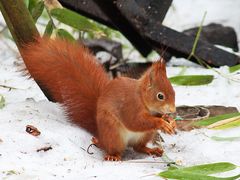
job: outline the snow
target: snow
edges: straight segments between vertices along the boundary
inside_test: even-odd
[[[103,161],[104,152],[95,147],[91,147],[89,151],[94,154],[88,154],[87,149],[91,142],[91,135],[84,130],[72,125],[65,116],[63,110],[59,104],[48,102],[39,89],[33,80],[27,78],[22,76],[19,55],[15,46],[11,41],[5,38],[0,33],[0,85],[11,86],[12,89],[0,87],[0,94],[3,95],[6,101],[6,105],[0,112],[0,179],[105,179],[161,179],[154,175],[166,169],[166,164],[162,163],[164,159],[151,157],[133,152],[131,149],[127,149],[123,157],[123,162],[107,162]],[[215,141],[208,137],[215,136],[227,137],[240,136],[238,128],[225,130],[212,130],[200,129],[187,132],[178,132],[178,134],[173,136],[162,134],[165,141],[163,147],[167,155],[173,160],[187,166],[204,163],[210,163],[224,161],[240,165],[240,141],[226,142]],[[199,66],[188,63],[182,59],[173,59],[167,69],[169,76],[173,76],[178,74],[182,68],[173,66],[177,64],[187,66],[185,74],[211,74],[215,77],[213,82],[209,85],[192,87],[178,86],[174,86],[176,93],[176,105],[215,105],[236,106],[240,111],[240,92],[239,90],[240,76],[239,72],[231,74],[228,71],[228,67],[223,67],[216,69],[218,71],[234,80],[234,81],[228,79],[211,70],[202,68]],[[175,0],[173,6],[168,13],[164,23],[169,26],[180,31],[186,28],[192,27],[200,23],[204,12],[208,12],[205,24],[212,22],[218,22],[234,27],[240,37],[240,23],[237,18],[240,14],[240,1],[234,0],[214,0],[210,1],[206,0]],[[41,135],[37,137],[32,136],[25,131],[26,125],[32,125],[36,127],[41,131]],[[44,152],[37,152],[38,148],[52,146],[51,150]],[[234,175],[240,173],[239,168],[226,174],[224,175]],[[0,31],[3,20],[0,15]]]

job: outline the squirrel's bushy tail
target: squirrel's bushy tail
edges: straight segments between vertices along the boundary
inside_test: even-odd
[[[43,86],[55,101],[63,104],[66,109],[67,115],[73,122],[94,134],[97,132],[96,121],[96,112],[97,100],[101,92],[110,80],[101,65],[97,63],[93,55],[84,47],[76,43],[71,43],[65,40],[59,39],[52,40],[47,38],[38,38],[35,43],[28,44],[21,50],[26,67],[32,77]]]

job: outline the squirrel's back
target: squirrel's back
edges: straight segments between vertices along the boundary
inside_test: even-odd
[[[95,135],[97,131],[96,122],[96,112],[97,100],[101,92],[110,80],[101,65],[97,63],[93,55],[88,50],[88,49],[76,43],[71,43],[65,40],[59,39],[52,40],[47,38],[38,38],[36,42],[26,45],[22,50],[23,59],[30,74],[35,80],[43,86],[54,100],[63,104],[69,117],[70,117],[72,121]]]

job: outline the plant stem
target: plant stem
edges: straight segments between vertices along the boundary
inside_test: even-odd
[[[34,42],[36,37],[40,36],[33,19],[23,0],[0,0],[0,9],[8,27],[15,42],[20,52],[21,55],[22,53],[22,48],[27,44],[31,42]],[[36,80],[35,80],[37,84],[38,84],[42,91],[49,100],[54,101],[54,100],[47,91],[46,88],[41,85],[39,85],[40,83]],[[28,62],[24,61],[26,65],[27,66],[28,66]]]
[[[195,39],[194,42],[192,50],[190,54],[187,59],[189,60],[194,54],[195,56],[195,52],[196,50],[197,44],[199,40],[202,29],[203,23],[207,14],[206,10],[203,17],[199,28]]]
[[[14,40],[21,54],[21,47],[25,44],[34,41],[34,37],[39,36],[39,34],[37,30],[33,20],[23,0],[0,0],[0,9],[6,22]]]

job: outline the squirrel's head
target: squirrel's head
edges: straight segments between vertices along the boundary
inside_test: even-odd
[[[167,77],[165,63],[163,59],[160,59],[160,60],[154,63],[153,64],[151,68],[144,74],[140,81],[141,83],[140,88],[141,86],[141,93],[144,103],[146,107],[151,113],[156,114],[162,114],[173,113],[176,111],[175,104],[175,93],[173,88],[170,82]]]

